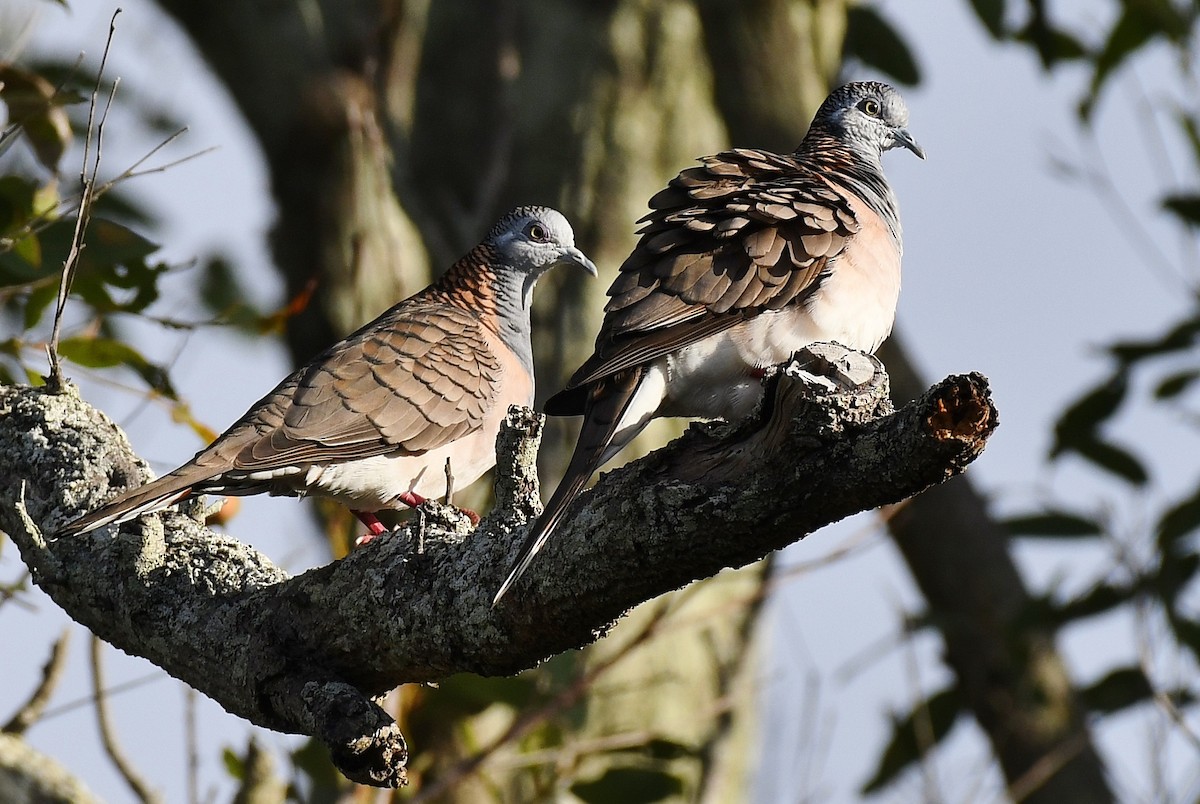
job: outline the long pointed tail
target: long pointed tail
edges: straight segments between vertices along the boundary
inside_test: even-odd
[[[184,476],[176,471],[150,483],[127,491],[99,508],[67,524],[57,532],[56,537],[80,535],[110,524],[125,522],[145,514],[164,509],[190,495],[197,484],[208,477],[197,477],[190,473]]]
[[[584,412],[584,419],[579,438],[565,474],[522,544],[518,556],[493,600],[492,607],[496,606],[516,581],[525,572],[563,517],[569,505],[583,488],[593,473],[641,430],[645,421],[635,426],[623,421],[643,378],[643,368],[634,368],[601,381],[590,390]]]

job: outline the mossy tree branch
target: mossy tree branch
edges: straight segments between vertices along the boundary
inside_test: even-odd
[[[534,463],[542,421],[531,411],[514,409],[501,436],[496,508],[475,530],[454,510],[429,502],[402,529],[341,560],[291,578],[257,551],[231,538],[209,531],[186,513],[171,511],[79,537],[53,539],[57,527],[147,474],[114,424],[71,392],[55,395],[28,388],[0,388],[0,523],[18,546],[38,585],[74,618],[122,650],[145,657],[242,717],[267,728],[316,736],[330,747],[336,765],[352,780],[383,786],[403,784],[406,747],[395,723],[371,698],[405,682],[432,681],[463,670],[486,675],[513,673],[564,650],[590,643],[630,607],[729,566],[741,566],[848,515],[905,498],[961,472],[982,450],[998,422],[985,379],[978,375],[949,377],[897,413],[889,401],[887,376],[876,361],[846,352],[814,352],[771,380],[762,417],[740,425],[697,425],[669,446],[602,477],[593,490],[582,496],[533,569],[497,610],[488,606],[539,498]],[[864,382],[847,391],[847,376]]]

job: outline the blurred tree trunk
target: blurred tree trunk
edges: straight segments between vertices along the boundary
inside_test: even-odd
[[[473,244],[500,213],[520,203],[554,204],[574,223],[579,242],[610,277],[633,243],[633,225],[651,195],[694,158],[732,143],[790,150],[837,75],[849,1],[753,0],[608,0],[592,3],[508,0],[433,3],[429,0],[318,0],[303,4],[220,4],[159,0],[180,22],[229,89],[262,145],[279,214],[273,237],[275,260],[293,294],[318,281],[315,302],[289,326],[288,345],[298,362],[416,288]],[[1026,594],[1000,535],[967,482],[960,480],[918,500],[893,522],[895,537],[941,625],[966,700],[990,738],[1010,784],[1025,784],[1030,767],[1065,746],[1071,751],[1026,801],[1102,801],[1112,799],[1050,635],[1010,633]],[[737,800],[745,795],[744,750],[711,750],[754,701],[744,694],[732,708],[720,709],[747,650],[763,571],[755,568],[664,605],[703,614],[702,628],[681,629],[637,647],[637,662],[615,659],[659,608],[628,619],[576,669],[614,663],[602,683],[622,694],[590,697],[566,743],[645,731],[697,749],[670,766],[692,798],[706,787],[709,801]],[[534,309],[541,399],[590,352],[607,284],[564,273],[543,280]],[[455,742],[452,722],[413,736],[415,778],[443,773],[466,747]],[[557,478],[571,444],[575,424],[552,423],[542,447],[545,477]],[[613,755],[599,751],[567,768],[569,778],[598,778]],[[437,691],[404,692],[413,724],[437,707]],[[484,712],[473,740],[512,720]],[[892,352],[887,362],[904,394],[904,366]],[[564,780],[536,772],[541,791],[561,787]],[[527,799],[532,781],[499,783]],[[459,787],[463,801],[485,788]],[[641,443],[662,443],[662,427]]]
[[[768,96],[782,104],[780,126],[797,140],[835,70],[844,11],[813,13],[801,2],[731,4],[719,20],[686,0],[577,3],[566,0],[432,3],[426,0],[268,5],[199,4],[162,0],[224,81],[262,145],[279,214],[272,236],[275,260],[293,294],[318,281],[314,303],[288,327],[288,344],[297,362],[421,285],[474,243],[500,214],[519,203],[556,205],[573,222],[580,244],[610,276],[634,243],[633,222],[644,213],[646,200],[683,166],[730,143],[715,97],[710,57],[722,47],[733,51],[720,29],[773,31],[777,36],[755,51],[759,74],[801,76],[808,89],[798,94],[791,80],[770,87]],[[436,716],[452,705],[438,691],[404,690],[397,696],[411,730],[414,780],[462,777],[440,800],[476,800],[497,784],[521,800],[580,781],[597,781],[616,763],[664,772],[682,781],[683,799],[736,800],[747,788],[748,744],[754,695],[745,679],[763,569],[751,568],[634,615],[573,666],[572,674],[597,673],[593,695],[553,716],[560,736],[533,735],[538,748],[596,746],[522,774],[484,769],[485,783],[457,763],[514,716],[485,710],[469,727]],[[602,313],[607,277],[595,283],[565,272],[543,280],[534,309],[540,399],[546,397],[588,353]],[[556,422],[544,442],[546,477],[556,477],[573,442],[574,422]],[[622,747],[628,738],[679,746],[677,754],[646,761]],[[516,745],[497,752],[513,765]],[[827,45],[817,51],[796,44],[819,41]],[[645,443],[663,443],[662,430]],[[819,22],[834,20],[826,36]]]
[[[988,737],[1014,799],[1042,804],[1115,801],[1065,665],[1054,644],[1054,635],[1025,615],[1031,599],[1009,550],[1007,531],[988,514],[986,503],[965,474],[912,498],[887,521],[894,540],[926,600],[930,617],[943,634],[946,662],[955,672],[962,698]],[[879,352],[888,368],[897,405],[916,397],[925,390],[922,379],[896,338],[890,339]]]

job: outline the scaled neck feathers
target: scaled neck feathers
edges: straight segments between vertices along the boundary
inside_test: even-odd
[[[530,287],[526,289],[522,272],[500,266],[500,258],[494,247],[482,242],[453,264],[428,290],[432,297],[467,311],[483,325],[500,337],[532,374],[531,326],[528,300]]]
[[[829,176],[835,183],[845,186],[857,195],[885,221],[898,249],[902,253],[902,233],[897,199],[884,174],[879,154],[864,148],[856,148],[827,132],[812,129],[795,152],[797,157],[813,166],[818,174]]]

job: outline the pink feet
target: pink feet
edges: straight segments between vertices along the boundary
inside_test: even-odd
[[[426,499],[412,492],[405,492],[397,498],[402,502],[410,507],[415,508],[424,503]],[[470,509],[458,508],[471,522],[472,526],[477,526],[480,521],[479,515]]]
[[[386,533],[387,529],[379,519],[372,512],[358,511],[351,511],[368,529],[368,533],[358,537],[355,541],[355,546],[360,547],[366,544],[376,537]]]
[[[381,521],[372,512],[351,510],[353,514],[368,528],[368,532],[355,540],[355,547],[361,547],[388,531]],[[404,504],[415,509],[427,500],[423,497],[410,491],[401,494],[397,499]],[[466,509],[458,509],[471,520],[472,526],[477,526],[481,520],[476,512]]]

